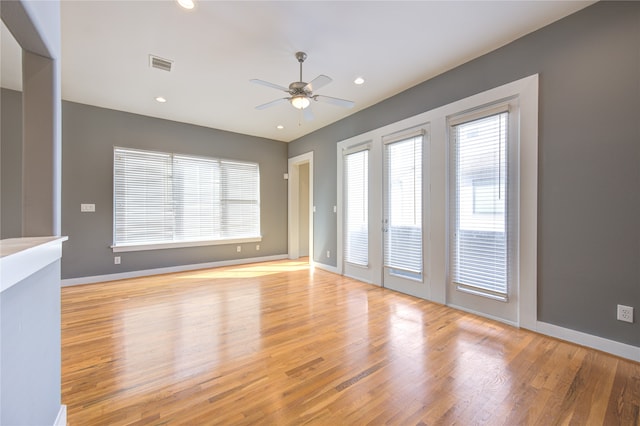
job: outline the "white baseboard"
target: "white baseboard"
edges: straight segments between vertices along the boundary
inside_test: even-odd
[[[590,348],[602,351],[623,358],[629,359],[633,361],[640,362],[640,347],[635,346],[615,341],[555,325],[539,321],[537,321],[534,331],[544,335],[573,343]],[[460,306],[452,305],[447,305],[449,307],[501,322],[517,327],[516,323],[510,322],[500,318],[491,316],[484,313],[471,310]]]
[[[185,265],[134,271],[112,274],[93,276],[65,279],[60,282],[62,287],[110,281],[169,273],[180,272],[218,267],[238,265],[261,262],[286,259],[289,256],[285,255],[276,255],[252,258],[238,259],[205,263]]]
[[[67,406],[65,405],[61,405],[57,416],[55,422],[53,426],[66,426],[67,424]]]
[[[615,341],[551,324],[538,321],[535,331],[549,336],[581,345],[587,347],[605,352],[624,358],[629,359],[633,361],[640,362],[640,347],[635,346]]]
[[[312,265],[315,268],[321,269],[326,271],[338,274],[340,274],[337,268],[337,267],[332,266],[316,262],[313,262]]]

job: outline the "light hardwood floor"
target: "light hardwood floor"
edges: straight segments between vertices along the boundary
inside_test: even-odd
[[[320,270],[311,271],[304,262],[278,261],[62,288],[62,402],[68,406],[68,425],[109,425],[300,424],[515,425],[519,424],[640,425],[640,364],[536,334]]]

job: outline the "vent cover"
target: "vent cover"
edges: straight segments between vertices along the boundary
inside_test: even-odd
[[[169,72],[171,71],[173,61],[161,58],[153,55],[149,55],[149,59],[150,67]]]

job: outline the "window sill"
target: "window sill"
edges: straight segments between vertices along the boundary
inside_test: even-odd
[[[152,250],[169,249],[193,247],[217,245],[224,245],[245,243],[258,242],[262,241],[262,236],[257,237],[239,238],[235,239],[215,240],[180,241],[180,242],[153,243],[147,244],[136,244],[111,246],[113,253],[122,252],[143,251]]]

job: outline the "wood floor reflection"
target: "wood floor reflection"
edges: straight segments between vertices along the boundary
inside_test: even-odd
[[[640,425],[640,365],[598,352],[319,270],[311,271],[307,262],[277,261],[62,288],[62,403],[68,406],[68,425],[120,425],[143,424],[163,425],[306,424],[334,425],[347,424],[470,424],[513,425],[519,424]]]

